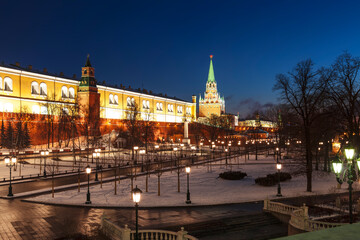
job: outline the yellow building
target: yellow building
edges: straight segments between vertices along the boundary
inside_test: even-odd
[[[31,66],[25,67],[21,67],[18,63],[14,65],[0,65],[0,112],[26,113],[41,114],[58,114],[49,112],[49,104],[55,105],[60,104],[64,106],[63,109],[66,111],[77,103],[78,95],[88,92],[93,93],[95,96],[99,94],[99,106],[97,112],[99,112],[100,118],[119,119],[126,119],[132,106],[137,105],[142,119],[160,122],[174,122],[193,121],[196,119],[196,101],[190,102],[159,95],[146,93],[143,91],[137,91],[130,89],[121,89],[99,85],[96,82],[93,69],[88,58],[86,64],[82,71],[82,79],[70,78],[66,77],[62,74],[56,75],[49,74],[45,68],[42,72],[33,70]]]

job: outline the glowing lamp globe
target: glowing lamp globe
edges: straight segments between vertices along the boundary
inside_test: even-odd
[[[5,164],[9,164],[10,162],[10,157],[6,157],[4,158]]]
[[[11,159],[11,161],[14,165],[16,163],[17,159],[14,155]]]
[[[282,166],[283,165],[279,163],[277,164],[276,165],[277,170],[281,170]]]
[[[355,150],[353,149],[345,149],[345,155],[348,160],[352,160],[354,156]]]
[[[141,194],[142,192],[138,187],[137,189],[137,184],[136,187],[132,190],[133,200],[135,203],[139,203],[141,198]]]
[[[86,173],[89,174],[91,173],[91,167],[88,165],[85,170],[86,170]]]
[[[191,169],[189,166],[185,168],[186,173],[190,173]]]
[[[332,163],[333,170],[336,175],[340,174],[341,172],[343,163],[341,162],[339,158],[335,159]]]

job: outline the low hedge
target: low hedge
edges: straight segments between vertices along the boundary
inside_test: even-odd
[[[272,186],[277,184],[278,182],[278,173],[273,173],[275,174],[269,174],[265,177],[260,177],[255,179],[255,183],[264,186]],[[285,172],[280,172],[280,179],[281,183],[283,181],[289,180],[292,178],[290,174]]]
[[[243,172],[239,171],[227,171],[229,172],[224,172],[219,174],[219,177],[226,180],[240,180],[247,176],[247,174]]]

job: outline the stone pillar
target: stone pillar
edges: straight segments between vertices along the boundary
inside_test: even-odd
[[[190,144],[190,140],[188,136],[188,124],[187,120],[185,120],[184,125],[184,134],[183,143],[188,144]]]
[[[131,239],[130,237],[131,231],[130,227],[129,229],[127,224],[125,224],[125,226],[123,230],[123,234],[122,238],[123,236],[122,240],[129,240]]]
[[[181,230],[177,232],[177,238],[175,239],[180,240],[185,240],[185,236],[187,233],[188,232],[184,231],[184,227],[181,227]]]

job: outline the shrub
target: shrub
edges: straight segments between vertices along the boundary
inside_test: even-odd
[[[233,171],[235,172],[229,171],[228,172],[224,172],[219,174],[219,177],[226,180],[240,180],[247,176],[247,174],[243,172],[239,171]]]
[[[265,177],[260,177],[255,179],[255,183],[264,186],[272,186],[278,183],[278,173],[273,173],[275,174],[269,174]],[[285,172],[280,172],[280,181],[284,181],[289,180],[292,178],[290,174]]]

